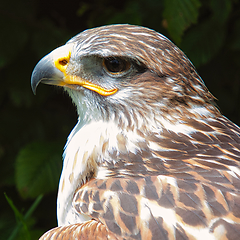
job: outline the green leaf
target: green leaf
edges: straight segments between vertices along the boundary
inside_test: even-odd
[[[167,25],[168,30],[174,41],[178,44],[181,42],[181,39],[184,32],[190,25],[197,22],[198,14],[198,10],[201,5],[199,0],[166,0],[164,1],[165,7],[163,14],[164,19],[165,18]]]
[[[183,50],[191,60],[196,67],[198,67],[212,59],[212,58],[219,50],[223,44],[224,43],[225,35],[225,29],[221,26],[218,25],[213,22],[209,22],[207,21],[202,24],[200,24],[185,35],[184,39],[182,43],[181,47]]]
[[[231,1],[227,0],[220,1],[216,0],[211,0],[208,7],[211,12],[207,18],[195,27],[186,33],[182,42],[181,47],[191,60],[197,68],[198,67],[206,63],[212,59],[220,50],[224,43],[226,37],[226,33],[227,21],[231,8]]]
[[[5,193],[5,196],[10,206],[14,212],[17,222],[17,224],[12,233],[8,239],[9,240],[14,240],[16,237],[18,233],[22,226],[24,236],[26,240],[28,239],[30,240],[30,237],[28,228],[23,216],[18,210],[15,206],[13,202],[10,198],[9,199]]]
[[[17,222],[23,222],[23,216],[18,210],[15,206],[12,200],[9,198],[8,197],[6,194],[7,193],[4,193],[5,197],[14,213],[16,218]]]
[[[26,198],[34,198],[41,194],[47,193],[58,189],[58,183],[62,165],[61,156],[61,148],[62,148],[59,144],[48,142],[34,142],[24,147],[19,153],[16,162],[16,182],[17,188],[21,195]]]
[[[14,204],[12,200],[4,193],[5,197],[13,211],[14,212],[17,223],[15,227],[12,231],[10,237],[9,235],[8,240],[14,240],[19,235],[20,239],[25,239],[25,240],[29,239],[30,240],[31,238],[30,234],[28,221],[32,214],[39,204],[43,196],[43,195],[38,196],[37,198],[24,216],[23,215],[17,208]]]

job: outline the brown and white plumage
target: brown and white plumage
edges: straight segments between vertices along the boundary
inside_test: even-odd
[[[59,186],[58,201],[58,227],[47,232],[41,239],[202,239],[240,239],[240,128],[220,114],[214,103],[214,98],[209,92],[190,61],[175,45],[162,35],[150,29],[128,25],[111,25],[84,31],[73,38],[63,46],[55,50],[41,60],[35,68],[32,77],[32,85],[34,92],[39,82],[61,86],[68,92],[77,108],[79,120],[69,137],[65,148],[63,168]]]

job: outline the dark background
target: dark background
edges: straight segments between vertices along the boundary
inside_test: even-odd
[[[50,51],[63,44],[76,34],[88,28],[114,23],[127,23],[147,26],[167,36],[183,50],[195,65],[209,89],[217,99],[217,103],[225,116],[240,126],[240,2],[236,0],[126,0],[117,1],[103,0],[54,1],[44,0],[12,0],[4,1],[0,0],[0,142],[0,239],[36,239],[45,231],[56,226],[56,198],[59,178],[62,165],[61,157],[66,139],[77,120],[75,109],[67,95],[60,89],[50,86],[40,85],[37,90],[37,96],[33,95],[30,85],[31,72],[38,61]]]

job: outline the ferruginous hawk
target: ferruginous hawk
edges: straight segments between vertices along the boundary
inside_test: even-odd
[[[147,28],[129,25],[110,25],[87,30],[74,37],[63,46],[56,49],[43,58],[36,66],[32,75],[32,88],[34,92],[40,82],[63,87],[76,106],[79,117],[77,124],[68,138],[63,157],[63,168],[59,185],[57,208],[58,226],[44,234],[41,239],[164,239],[204,239],[208,240],[221,239],[235,240],[240,239],[240,128],[221,114],[214,104],[214,98],[208,90],[192,64],[182,51],[163,35]]]

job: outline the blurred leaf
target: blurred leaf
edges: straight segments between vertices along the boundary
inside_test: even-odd
[[[187,55],[191,60],[196,67],[198,67],[203,64],[208,62],[218,51],[221,47],[224,42],[225,36],[225,29],[221,26],[218,25],[213,22],[206,21],[206,22],[200,24],[195,28],[188,32],[185,36],[181,45],[182,48]]]
[[[13,211],[15,215],[17,221],[19,222],[23,221],[23,216],[18,210],[13,203],[13,201],[9,198],[8,197],[6,194],[7,193],[4,193],[5,197]]]
[[[165,17],[167,27],[170,34],[175,42],[178,44],[181,42],[181,39],[184,32],[192,23],[197,23],[198,13],[199,15],[198,10],[201,5],[200,1],[198,0],[166,0],[164,1],[165,5],[165,8],[163,14],[164,19]]]
[[[15,228],[12,232],[12,233],[8,239],[9,240],[14,240],[18,233],[22,226],[23,230],[23,233],[26,240],[29,239],[30,239],[30,237],[27,225],[22,214],[21,214],[15,206],[10,198],[9,199],[5,193],[5,196],[8,202],[14,213],[16,218],[17,224]]]
[[[216,0],[210,0],[209,3],[209,9],[211,12],[210,16],[199,24],[194,28],[187,32],[185,36],[181,45],[182,49],[183,49],[196,67],[202,66],[201,65],[206,63],[212,59],[214,55],[218,52],[223,45],[226,37],[226,22],[231,9],[231,0],[224,0],[220,1]]]
[[[16,182],[17,188],[21,195],[26,198],[34,198],[41,194],[47,193],[57,189],[61,168],[62,163],[61,158],[61,146],[55,143],[45,142],[35,142],[29,144],[22,149],[19,153],[16,162]]]
[[[19,239],[25,239],[23,240],[31,239],[29,228],[29,221],[28,221],[32,214],[39,204],[43,196],[41,195],[37,197],[37,198],[24,216],[23,215],[17,208],[14,204],[12,200],[5,194],[5,197],[13,211],[15,215],[17,223],[11,234],[8,238],[8,240],[12,240],[16,239],[17,235],[19,235],[18,238]],[[20,234],[19,233],[20,231]]]

